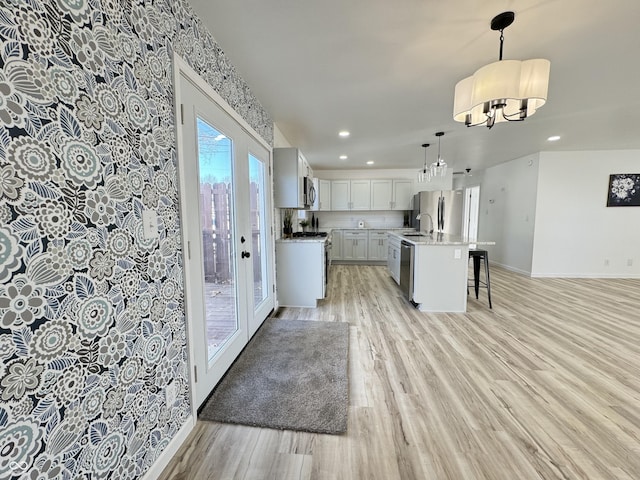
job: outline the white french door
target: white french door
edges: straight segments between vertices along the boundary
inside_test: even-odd
[[[224,106],[224,102],[200,79],[182,72],[178,76],[177,94],[181,107],[182,124],[178,126],[181,146],[179,165],[185,258],[186,307],[190,340],[195,408],[200,406],[273,308],[275,303],[273,288],[273,239],[271,233],[269,159],[269,150],[248,132]]]

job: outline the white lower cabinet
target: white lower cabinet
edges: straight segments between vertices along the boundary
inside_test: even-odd
[[[397,237],[391,236],[388,239],[388,244],[387,253],[388,251],[387,265],[389,272],[391,276],[397,284],[399,284],[400,270],[400,241]]]
[[[368,232],[365,230],[343,230],[343,253],[342,260],[367,260],[368,258],[367,254],[368,250]]]
[[[331,256],[332,260],[359,261],[383,262],[387,261],[388,255],[388,235],[387,230],[347,229],[343,230],[339,229],[334,229],[331,234],[332,236],[332,245]]]
[[[325,246],[323,241],[276,241],[276,273],[278,302],[280,306],[315,308],[318,300],[325,297]]]
[[[331,260],[343,260],[343,232],[340,230],[335,230],[335,229],[331,231]]]
[[[387,231],[383,230],[370,230],[368,233],[368,260],[377,261],[383,261],[387,260],[388,253],[387,248]]]

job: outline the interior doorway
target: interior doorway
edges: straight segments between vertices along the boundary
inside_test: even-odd
[[[476,186],[465,188],[464,224],[463,227],[463,236],[471,240],[477,240],[478,232],[479,211],[480,185]]]

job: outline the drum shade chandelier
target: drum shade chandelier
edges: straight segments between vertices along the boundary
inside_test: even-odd
[[[500,46],[499,61],[492,63],[480,68],[473,75],[458,82],[455,88],[453,117],[455,121],[464,122],[467,127],[482,125],[492,128],[495,123],[510,121],[522,121],[535,113],[538,108],[545,104],[547,97],[550,67],[550,63],[547,59],[515,60],[503,60],[504,29],[513,23],[515,16],[514,12],[508,11],[495,16],[491,22],[491,30],[500,31]]]

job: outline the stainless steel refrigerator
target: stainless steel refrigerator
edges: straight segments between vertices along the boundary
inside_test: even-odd
[[[413,209],[411,213],[411,226],[416,229],[422,231],[432,231],[461,236],[463,231],[464,201],[464,190],[449,190],[447,191],[426,191],[420,192],[414,195],[413,204]]]

